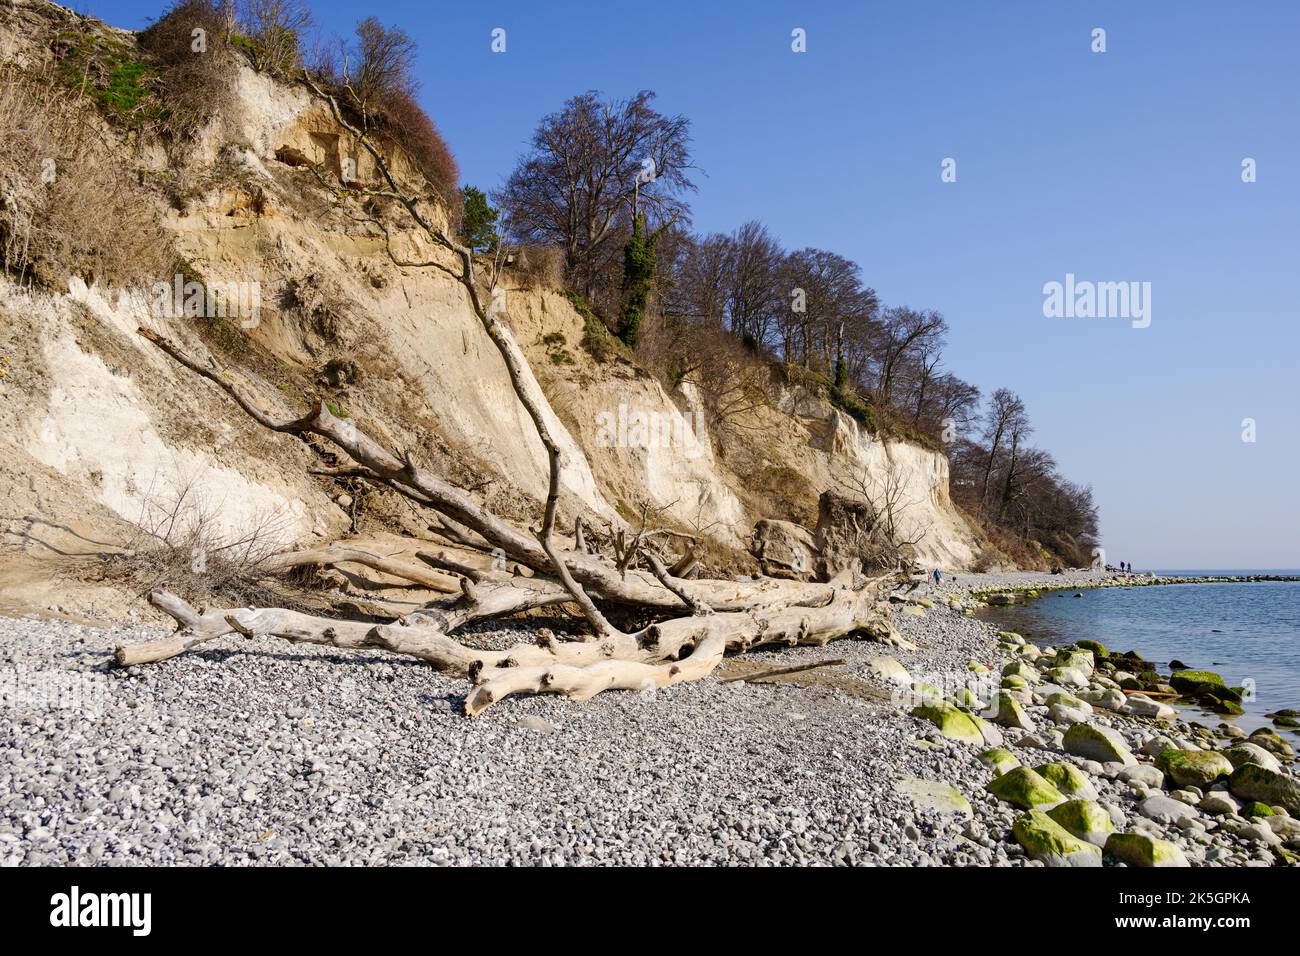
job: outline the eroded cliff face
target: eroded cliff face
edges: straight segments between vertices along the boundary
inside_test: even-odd
[[[30,555],[82,553],[122,542],[143,511],[187,488],[232,529],[272,517],[285,546],[331,540],[347,533],[355,517],[337,504],[342,490],[336,480],[307,474],[320,455],[298,440],[259,429],[210,384],[179,368],[135,332],[149,327],[197,354],[212,355],[274,415],[296,417],[321,397],[381,441],[406,450],[519,522],[532,519],[547,487],[545,452],[514,395],[500,356],[481,328],[459,283],[438,268],[403,268],[394,264],[375,225],[342,214],[310,169],[287,160],[296,153],[328,169],[355,157],[360,180],[373,176],[362,158],[351,156],[327,112],[304,91],[242,69],[236,106],[213,122],[178,165],[159,148],[121,143],[122,159],[147,180],[167,176],[173,183],[170,201],[155,197],[160,218],[175,246],[182,278],[257,289],[257,313],[214,318],[171,314],[158,287],[172,288],[176,275],[144,276],[135,290],[89,287],[74,278],[65,292],[28,291],[0,277],[0,462],[0,494],[12,502],[5,517],[5,543]],[[814,394],[787,392],[748,416],[741,441],[715,436],[689,387],[672,394],[627,355],[597,362],[581,345],[584,323],[564,294],[506,271],[504,309],[531,386],[545,396],[565,460],[562,514],[616,525],[651,509],[659,523],[701,532],[727,548],[744,549],[755,520],[772,516],[773,497],[757,487],[755,475],[778,473],[806,516],[820,492],[853,480],[902,488],[907,502],[902,518],[924,562],[964,568],[975,558],[972,534],[948,498],[947,463],[940,453],[901,443],[881,443]],[[403,533],[424,534],[429,518],[393,496],[375,495],[360,518]],[[436,259],[439,253],[397,219],[389,223],[393,245],[408,260]],[[9,35],[2,48],[20,49],[23,39]]]

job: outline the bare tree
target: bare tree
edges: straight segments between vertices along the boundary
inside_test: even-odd
[[[360,113],[364,130],[373,123],[372,117],[382,106],[401,94],[412,98],[418,87],[413,75],[417,44],[401,27],[385,27],[372,15],[357,23],[355,44],[343,52],[341,64],[342,84],[348,91],[353,105]]]
[[[679,195],[694,188],[688,174],[692,167],[688,120],[680,116],[666,116],[653,109],[654,93],[643,90],[628,100],[604,101],[593,91],[571,98],[560,111],[545,116],[534,133],[530,152],[521,158],[496,201],[508,211],[525,240],[559,245],[564,250],[569,277],[586,296],[591,294],[602,266],[619,251],[618,226],[629,230],[634,206],[657,226],[685,218],[687,210]]]
[[[310,10],[303,0],[241,0],[238,11],[239,25],[250,41],[250,49],[254,64],[258,69],[279,74],[288,74],[300,67],[301,37],[313,24]]]
[[[903,307],[894,307],[885,312],[880,326],[881,334],[877,349],[878,378],[876,388],[877,401],[888,406],[895,406],[894,386],[900,369],[911,357],[928,352],[939,353],[948,327],[940,314],[932,311],[918,311]]]
[[[987,503],[990,484],[995,461],[1002,449],[1002,444],[1007,435],[1019,425],[1027,424],[1027,414],[1022,400],[1013,392],[1005,388],[1000,388],[993,394],[986,416],[984,439],[986,443],[986,461],[981,485],[979,501],[982,505]]]

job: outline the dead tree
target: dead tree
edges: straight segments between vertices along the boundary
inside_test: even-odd
[[[526,533],[483,507],[466,493],[419,465],[407,451],[383,447],[350,420],[339,419],[323,401],[300,419],[277,419],[265,413],[234,377],[210,359],[203,363],[158,333],[141,327],[140,334],[178,363],[223,390],[254,421],[273,432],[328,439],[351,460],[347,473],[393,489],[434,514],[441,526],[456,528],[460,546],[500,554],[533,572],[527,577],[475,566],[423,551],[418,555],[428,566],[461,580],[459,598],[435,602],[392,623],[380,624],[320,617],[283,609],[196,609],[168,593],[155,592],[150,601],[178,622],[178,631],[168,638],[116,648],[116,662],[124,666],[164,660],[227,635],[266,636],[343,648],[378,648],[418,658],[473,683],[463,708],[472,717],[499,699],[518,693],[556,693],[581,701],[607,689],[654,689],[707,676],[725,655],[771,645],[820,645],[849,634],[899,645],[881,589],[893,575],[870,579],[847,574],[827,583],[762,580],[687,580],[680,576],[693,559],[689,550],[670,570],[649,548],[639,553],[649,570],[635,567],[643,536],[621,546],[619,556],[592,552],[590,541],[578,540],[572,549],[563,546],[556,534],[563,456],[544,415],[545,397],[525,386],[523,356],[492,302],[498,271],[493,269],[487,290],[480,290],[472,251],[451,238],[420,210],[419,201],[398,182],[383,151],[367,132],[348,123],[334,98],[304,73],[306,87],[329,106],[337,123],[371,154],[385,185],[381,190],[350,190],[361,199],[394,201],[452,264],[438,257],[422,263],[401,262],[393,252],[389,231],[384,230],[388,253],[398,265],[438,268],[462,284],[471,308],[501,356],[515,392],[549,457],[548,488],[539,525]],[[587,639],[563,642],[545,631],[539,643],[495,651],[468,647],[452,635],[469,623],[555,605],[576,606],[592,632]],[[628,609],[653,622],[632,633],[612,625],[605,612]]]

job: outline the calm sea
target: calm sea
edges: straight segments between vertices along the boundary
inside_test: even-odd
[[[1112,652],[1134,650],[1166,671],[1169,660],[1178,659],[1192,668],[1218,671],[1231,687],[1253,680],[1256,698],[1244,704],[1246,713],[1234,721],[1247,730],[1270,723],[1262,714],[1285,708],[1300,709],[1300,582],[1264,582],[1236,584],[1194,584],[1089,590],[1048,592],[1028,605],[981,610],[980,617],[1043,645],[1062,645],[1086,638],[1102,641]],[[1249,574],[1300,575],[1294,570],[1240,571],[1176,570],[1160,574]],[[1210,723],[1197,708],[1188,716]],[[1211,714],[1212,723],[1224,719]]]

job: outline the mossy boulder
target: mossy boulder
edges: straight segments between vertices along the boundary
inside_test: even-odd
[[[1009,675],[1002,678],[1000,684],[1002,688],[1010,690],[1028,690],[1029,684],[1024,678],[1017,675]]]
[[[1243,806],[1240,811],[1241,815],[1247,817],[1255,817],[1260,818],[1274,816],[1275,814],[1271,807],[1264,803],[1257,801],[1251,801]]]
[[[979,724],[971,715],[948,703],[941,700],[927,700],[910,711],[911,715],[931,722],[943,736],[956,740],[973,743],[984,743],[985,736]]]
[[[1080,668],[1069,668],[1054,666],[1045,671],[1045,676],[1054,683],[1064,687],[1084,688],[1088,686],[1088,674]]]
[[[1000,641],[1019,646],[1025,644],[1025,639],[1018,633],[1006,631],[998,631],[996,635]]]
[[[987,785],[987,790],[1002,800],[1026,810],[1049,809],[1058,805],[1066,799],[1055,787],[1035,771],[1022,766],[1013,769],[996,778]]]
[[[1052,867],[1091,867],[1102,866],[1102,851],[1097,846],[1074,835],[1046,814],[1037,810],[1030,810],[1019,818],[1013,826],[1013,833],[1017,841],[1026,851],[1030,857]]]
[[[979,754],[978,759],[994,770],[997,774],[1001,775],[1021,766],[1019,759],[1006,748],[991,748]]]
[[[1012,694],[1007,691],[1003,690],[997,693],[993,705],[996,709],[991,719],[994,723],[1007,727],[1033,731],[1035,726],[1021,705]]]
[[[1281,764],[1277,757],[1261,746],[1248,740],[1242,740],[1224,749],[1220,752],[1230,761],[1234,768],[1249,764],[1254,764],[1276,772],[1281,771]]]
[[[1063,738],[1063,746],[1067,752],[1090,759],[1102,762],[1120,762],[1128,765],[1138,762],[1119,733],[1112,729],[1085,723],[1077,723],[1070,726],[1066,731]]]
[[[1076,651],[1057,652],[1056,667],[1078,670],[1087,675],[1091,675],[1095,669],[1095,658],[1091,651],[1076,650]]]
[[[971,659],[967,664],[967,669],[969,672],[978,674],[989,673],[991,669],[986,665],[980,662]]]
[[[1221,676],[1215,672],[1202,670],[1182,670],[1172,673],[1169,682],[1179,693],[1191,696],[1199,696],[1215,689],[1226,690],[1226,686]]]
[[[1110,814],[1094,800],[1080,798],[1070,800],[1048,811],[1047,815],[1073,835],[1097,846],[1104,846],[1108,838],[1114,831],[1114,825]]]
[[[1227,757],[1220,753],[1212,751],[1195,751],[1168,749],[1163,751],[1156,757],[1155,764],[1169,776],[1179,788],[1194,787],[1204,791],[1219,779],[1229,777],[1233,772],[1233,765]]]
[[[983,704],[972,690],[967,687],[961,687],[952,695],[952,702],[960,708],[971,709],[982,709]]]
[[[1230,793],[1243,800],[1263,802],[1271,806],[1280,804],[1291,816],[1300,816],[1300,782],[1294,778],[1254,764],[1244,764],[1233,771],[1229,781]]]
[[[1146,868],[1157,867],[1189,867],[1188,862],[1180,849],[1171,842],[1138,833],[1114,833],[1106,840],[1104,851],[1107,856],[1130,866]]]
[[[1105,645],[1097,641],[1084,639],[1076,642],[1076,646],[1083,650],[1091,651],[1096,659],[1106,658],[1110,655]]]
[[[1295,757],[1294,749],[1275,732],[1266,728],[1260,728],[1250,734],[1248,740],[1271,753],[1280,757]]]
[[[1026,662],[1017,660],[1018,661],[1012,661],[1003,667],[1002,672],[1003,677],[1014,676],[1019,677],[1029,683],[1037,683],[1040,679],[1038,671],[1032,666]]]
[[[913,682],[910,688],[914,697],[923,702],[942,702],[944,698],[943,692],[938,688],[931,684],[924,682]]]
[[[1035,767],[1036,772],[1055,787],[1059,792],[1069,797],[1096,801],[1098,793],[1087,775],[1072,764],[1065,762],[1054,762]]]

